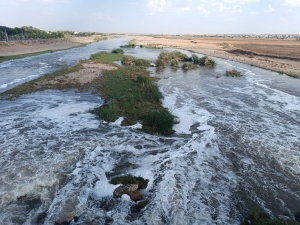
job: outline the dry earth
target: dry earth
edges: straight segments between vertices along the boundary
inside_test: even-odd
[[[43,80],[34,84],[37,86],[50,88],[58,84],[67,84],[84,85],[90,83],[95,79],[101,76],[103,70],[114,70],[118,69],[117,67],[105,64],[99,64],[87,63],[85,64],[81,64],[83,65],[83,69],[79,70],[78,72],[74,72],[63,76],[59,76],[53,79],[47,80]]]
[[[280,71],[289,74],[297,75],[300,79],[300,41],[290,40],[249,39],[233,38],[196,38],[192,36],[181,36],[183,37],[167,36],[154,37],[148,36],[135,36],[135,40],[138,45],[145,45],[159,47],[168,47],[184,49],[207,55],[226,59],[240,62],[260,67],[279,72]]]
[[[93,35],[95,36],[85,37],[72,37],[64,39],[50,40],[32,40],[20,41],[0,42],[0,56],[9,56],[16,55],[25,54],[44,51],[51,50],[61,50],[76,47],[82,45],[80,44],[85,44],[94,42],[95,38],[102,38],[102,36],[101,36]]]

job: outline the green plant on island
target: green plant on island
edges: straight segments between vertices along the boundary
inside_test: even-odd
[[[112,50],[112,53],[117,54],[124,54],[124,53],[123,49],[119,48],[117,49]]]
[[[136,43],[135,40],[132,40],[125,45],[122,45],[119,47],[124,48],[135,48],[136,47]]]
[[[112,63],[116,61],[118,61],[122,59],[124,55],[119,53],[118,54],[114,53],[104,52],[100,52],[98,53],[92,54],[90,58],[90,60],[92,60],[97,63],[97,62],[102,63]]]
[[[136,207],[138,210],[139,211],[140,211],[146,207],[150,202],[147,198],[146,200],[139,202],[136,206]]]
[[[186,71],[190,70],[194,70],[199,68],[197,64],[194,64],[185,62],[182,66],[182,69]]]
[[[179,61],[176,59],[172,59],[170,64],[172,68],[178,68],[179,66]]]
[[[166,66],[166,62],[165,61],[161,59],[157,59],[155,62],[157,70],[158,69],[164,69]]]
[[[127,175],[123,176],[119,176],[115,177],[110,180],[110,183],[115,185],[120,184],[126,185],[131,184],[138,184],[138,189],[146,189],[149,182],[149,180],[139,176],[139,177],[134,176],[130,175]]]
[[[185,62],[190,61],[190,58],[185,54],[179,51],[174,51],[170,52],[164,52],[160,53],[159,57],[158,55],[158,60],[161,60],[165,62],[166,63],[171,63],[172,60],[177,60],[179,62]]]
[[[242,76],[241,72],[240,72],[235,69],[228,71],[226,71],[226,76],[229,76],[238,77]]]
[[[150,65],[150,61],[148,60],[142,59],[138,59],[131,56],[124,56],[122,59],[122,65],[126,66],[130,66],[145,67],[149,67]]]
[[[286,220],[278,218],[272,218],[269,214],[265,212],[259,211],[255,209],[256,210],[251,210],[247,219],[246,219],[240,224],[243,225],[295,225],[298,223],[295,223],[292,219],[288,220]]]
[[[211,67],[215,67],[216,65],[216,64],[215,60],[207,56],[203,56],[203,57],[199,59],[199,63],[197,63],[201,66]]]

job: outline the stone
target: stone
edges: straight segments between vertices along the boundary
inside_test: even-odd
[[[131,197],[129,194],[129,192],[132,192],[138,189],[138,184],[130,184],[126,185],[122,185],[118,187],[114,190],[113,195],[116,197],[120,197],[124,194],[126,193],[127,194]]]

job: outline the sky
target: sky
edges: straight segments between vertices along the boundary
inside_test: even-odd
[[[32,26],[44,30],[67,30],[83,32],[84,31],[120,33],[169,34],[300,34],[300,0],[0,0],[0,25],[11,27]]]

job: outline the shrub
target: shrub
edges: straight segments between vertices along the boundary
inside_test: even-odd
[[[141,211],[143,209],[148,205],[150,201],[147,199],[145,201],[139,202],[136,206],[139,211]]]
[[[134,57],[133,62],[135,66],[138,66],[149,67],[150,65],[150,61],[149,60],[141,59],[135,59]]]
[[[133,62],[133,57],[131,56],[127,56],[125,55],[122,60],[121,62],[123,63],[121,64],[127,66],[132,64]]]
[[[124,51],[120,48],[112,50],[112,53],[117,54],[124,54]]]
[[[176,68],[180,67],[179,66],[179,61],[176,59],[172,59],[171,61],[171,65],[170,63],[171,67]]]
[[[164,69],[166,66],[166,62],[165,61],[161,59],[157,59],[155,62],[157,68],[160,69]]]
[[[230,76],[237,77],[242,76],[241,72],[237,71],[238,70],[232,69],[234,70],[226,71],[226,76]]]
[[[198,65],[190,63],[187,63],[185,62],[182,67],[182,69],[187,70],[185,71],[189,70],[193,70],[198,68]]]
[[[112,101],[108,104],[103,105],[100,107],[90,111],[92,113],[99,116],[99,118],[108,122],[114,122],[116,120],[117,116],[117,107],[118,107],[116,102],[114,101]]]
[[[199,59],[199,64],[200,66],[215,67],[216,65],[216,64],[215,60],[210,58],[207,56],[203,56],[203,57]]]
[[[163,108],[163,109],[152,110],[148,111],[143,121],[144,123],[145,128],[149,128],[145,130],[148,130],[150,127],[151,132],[154,133],[166,134],[170,134],[174,132],[172,128],[173,128],[174,123],[174,119],[173,115],[171,115],[167,109]]]
[[[195,64],[200,64],[200,59],[196,54],[192,54],[192,60],[194,63]]]

